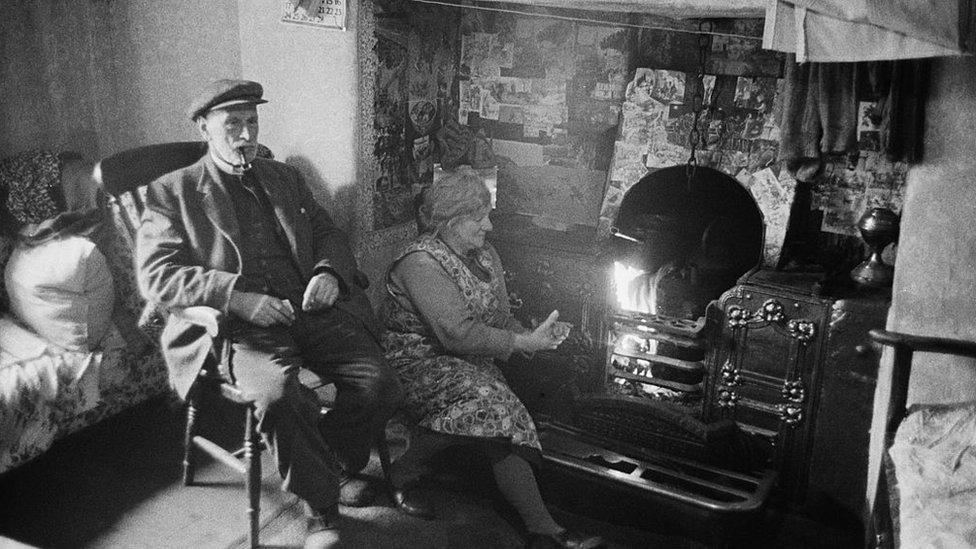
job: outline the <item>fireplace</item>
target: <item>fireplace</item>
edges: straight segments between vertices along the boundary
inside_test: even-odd
[[[704,314],[704,307],[733,285],[743,275],[760,265],[763,246],[763,216],[752,196],[738,181],[712,168],[698,167],[689,179],[687,166],[676,166],[651,172],[628,190],[621,203],[612,232],[615,236],[611,252],[614,262],[626,276],[615,279],[618,298],[617,307],[626,310],[682,318],[694,318]]]
[[[598,506],[619,522],[629,512],[613,502],[627,501],[629,509],[654,509],[651,515],[633,517],[635,525],[664,516],[679,530],[711,537],[699,526],[708,523],[712,540],[746,532],[766,504],[777,474],[767,467],[769,447],[759,445],[731,419],[705,421],[706,365],[719,321],[710,317],[710,305],[762,262],[764,219],[750,193],[736,180],[714,169],[698,167],[690,177],[684,165],[648,173],[624,195],[609,238],[599,242],[598,266],[606,276],[603,333],[594,339],[603,342],[603,357],[590,365],[599,380],[573,399],[569,420],[548,422],[542,430],[546,484],[567,489],[555,496],[564,502],[578,492],[589,500],[578,502],[592,512],[592,499],[605,495]]]
[[[589,362],[590,382],[574,393],[567,414],[553,415],[540,430],[544,451],[543,484],[564,504],[577,497],[580,508],[606,510],[608,520],[621,521],[629,513],[637,513],[631,524],[673,525],[684,535],[699,535],[702,524],[718,530],[705,537],[725,544],[734,535],[745,541],[769,502],[848,528],[858,525],[865,491],[867,441],[878,358],[866,341],[867,329],[884,325],[888,296],[878,293],[826,293],[821,272],[801,273],[759,269],[763,245],[763,216],[747,190],[731,177],[699,167],[690,182],[683,166],[650,173],[624,195],[610,238],[598,241],[599,255],[593,254],[606,281],[601,330],[602,356]],[[557,360],[558,371],[566,377],[567,362]]]
[[[647,174],[624,195],[613,228],[607,269],[611,274],[607,325],[606,393],[678,402],[692,408],[689,412],[699,416],[704,378],[704,361],[708,343],[706,307],[744,275],[760,266],[763,246],[763,216],[749,192],[732,177],[711,168],[697,167],[690,178],[686,166],[676,166]]]

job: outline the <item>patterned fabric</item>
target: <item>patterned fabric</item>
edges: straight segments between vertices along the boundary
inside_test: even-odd
[[[61,423],[68,417],[94,409],[99,400],[98,377],[102,354],[71,351],[60,354],[44,354],[29,360],[11,363],[0,367],[0,471],[16,466],[38,455],[48,448],[59,435]]]
[[[0,160],[0,188],[5,188],[7,192],[6,208],[19,223],[38,223],[59,213],[63,210],[60,186],[60,165],[57,155],[51,152],[34,150]]]
[[[4,269],[9,258],[12,253],[14,246],[14,238],[0,233],[0,312],[8,310],[8,299],[5,286],[5,278],[3,275]]]
[[[404,388],[406,411],[419,425],[440,433],[485,439],[501,439],[521,447],[541,450],[535,426],[529,412],[509,387],[502,373],[488,356],[455,356],[446,352],[419,316],[401,306],[392,296],[388,296],[383,308],[384,321],[388,330],[383,340],[387,360],[398,372]],[[500,283],[487,249],[481,250],[476,259],[490,275],[487,282],[480,279],[440,240],[425,235],[410,245],[398,256],[397,261],[410,253],[426,253],[432,256],[451,276],[466,299],[466,307],[488,325],[500,327],[504,317],[493,289]]]
[[[108,262],[115,286],[117,305],[114,318],[115,324],[97,352],[93,354],[48,352],[35,360],[22,360],[0,366],[0,473],[21,465],[41,455],[58,439],[116,414],[148,399],[170,393],[167,371],[158,349],[146,344],[145,338],[127,332],[119,318],[123,312],[136,319],[143,308],[143,301],[135,284],[133,244],[124,215],[133,213],[125,206],[113,204],[104,214],[105,242],[98,244]],[[0,235],[0,274],[4,270],[13,242],[13,237]],[[0,310],[6,298],[0,276]],[[25,206],[24,211],[40,212],[36,206]],[[151,339],[158,344],[158,336]],[[22,199],[13,202],[20,205]]]
[[[132,345],[139,339],[138,334],[129,333],[135,329],[139,329],[153,345],[159,346],[159,338],[164,325],[164,316],[154,308],[147,308],[136,283],[134,254],[135,242],[129,227],[136,227],[140,219],[136,207],[129,195],[123,195],[109,203],[109,221],[104,232],[104,241],[99,245],[107,259],[116,289],[117,308],[124,314],[125,318],[115,318],[123,335]]]
[[[58,439],[118,413],[150,398],[166,393],[168,382],[165,366],[159,353],[129,353],[116,333],[112,347],[98,353],[85,353],[66,351],[62,354],[48,355],[0,367],[0,385],[3,389],[0,399],[0,473],[21,465],[41,455]]]
[[[72,433],[82,428],[114,415],[144,401],[162,395],[172,395],[169,385],[167,371],[161,354],[157,352],[132,352],[121,337],[115,333],[114,341],[106,344],[99,374],[99,389],[101,397],[95,407],[83,413],[66,418],[60,425],[61,436]]]

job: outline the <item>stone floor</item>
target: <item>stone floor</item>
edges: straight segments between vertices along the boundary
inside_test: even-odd
[[[63,440],[37,460],[0,477],[0,548],[32,547],[51,548],[103,547],[108,548],[219,548],[247,546],[242,481],[226,467],[204,463],[197,476],[203,486],[183,487],[181,481],[181,408],[173,401],[158,399]],[[523,544],[518,520],[491,485],[487,466],[464,452],[442,456],[442,472],[427,489],[439,514],[435,521],[425,521],[403,515],[391,507],[389,497],[383,494],[371,507],[341,510],[349,527],[342,546],[377,548],[517,548]],[[561,524],[605,536],[610,548],[666,547],[696,549],[727,545],[704,543],[699,536],[686,536],[660,530],[661,524],[608,521],[594,518],[599,515],[577,507],[564,507],[550,499],[552,513]],[[262,547],[301,547],[305,544],[304,518],[296,498],[278,490],[278,479],[269,455],[265,455],[262,501]],[[759,528],[760,535],[738,545],[750,547],[857,547],[856,538],[788,514],[772,513]],[[381,475],[375,456],[366,472],[378,481]]]

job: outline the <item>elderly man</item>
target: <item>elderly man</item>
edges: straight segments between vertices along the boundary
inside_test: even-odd
[[[375,331],[378,325],[366,296],[353,280],[357,268],[343,232],[336,227],[325,210],[316,203],[298,170],[286,164],[256,157],[258,130],[257,104],[265,103],[262,85],[252,81],[222,80],[214,82],[192,102],[189,112],[209,150],[197,163],[163,176],[148,187],[145,212],[138,232],[136,252],[139,286],[148,301],[169,310],[205,304],[229,314],[236,382],[255,401],[260,430],[274,451],[284,488],[302,498],[310,509],[309,531],[335,529],[338,503],[361,506],[369,502],[347,480],[367,464],[372,443],[402,399],[396,374],[386,365]],[[202,331],[170,315],[162,339],[173,385],[185,397],[199,370],[209,344]],[[334,382],[338,390],[334,408],[322,418],[318,400],[297,379],[298,368],[306,368]]]

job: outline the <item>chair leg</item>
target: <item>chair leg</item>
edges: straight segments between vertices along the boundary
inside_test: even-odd
[[[893,526],[891,520],[890,496],[885,476],[885,456],[881,458],[881,469],[875,493],[874,506],[870,513],[865,546],[871,549],[892,549],[895,545]]]
[[[184,433],[183,482],[184,486],[188,486],[192,485],[194,481],[196,464],[195,447],[193,441],[197,429],[196,422],[198,410],[195,396],[190,398],[187,402],[186,411],[186,420]]]
[[[244,444],[244,457],[247,468],[247,473],[245,479],[246,489],[248,496],[248,507],[246,513],[249,525],[249,540],[251,549],[257,548],[259,544],[260,499],[261,487],[261,458],[262,444],[257,429],[257,420],[255,416],[253,406],[248,406]]]

